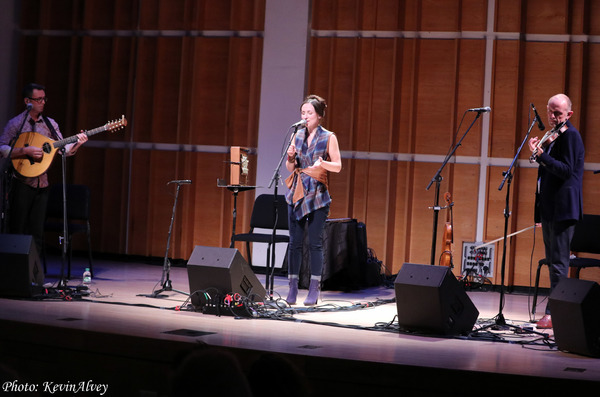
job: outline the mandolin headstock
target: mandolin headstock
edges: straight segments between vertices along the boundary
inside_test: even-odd
[[[127,121],[124,115],[121,115],[123,116],[119,119],[112,121],[108,122],[105,126],[106,130],[112,132],[114,132],[123,128],[127,125]]]

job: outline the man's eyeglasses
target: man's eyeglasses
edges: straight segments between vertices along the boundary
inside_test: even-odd
[[[29,99],[38,103],[47,102],[48,100],[48,98],[46,97],[42,97],[34,98],[30,97],[27,99]]]

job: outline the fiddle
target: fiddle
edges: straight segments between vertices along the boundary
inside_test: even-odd
[[[452,255],[453,236],[452,223],[452,207],[455,203],[451,203],[451,194],[447,191],[444,196],[447,204],[446,209],[448,209],[446,223],[444,228],[443,241],[443,251],[440,257],[440,261],[439,262],[440,266],[445,266],[453,268]]]
[[[552,129],[545,133],[545,134],[538,142],[530,157],[530,161],[531,163],[535,162],[538,155],[539,149],[545,150],[563,131],[561,131],[562,127],[566,124],[566,120],[556,125],[553,129]]]

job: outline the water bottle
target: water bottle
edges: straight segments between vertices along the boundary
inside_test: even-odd
[[[83,285],[88,287],[91,285],[92,279],[91,273],[89,268],[85,268],[85,270],[83,274]]]

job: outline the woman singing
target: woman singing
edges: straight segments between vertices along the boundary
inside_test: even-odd
[[[289,190],[286,195],[288,210],[290,240],[288,257],[289,273],[289,292],[286,301],[291,305],[296,304],[300,268],[302,261],[304,228],[307,224],[310,257],[310,267],[311,273],[309,291],[303,305],[314,305],[318,302],[323,262],[323,248],[322,239],[325,222],[329,214],[331,199],[328,190],[328,172],[341,172],[342,166],[338,141],[334,133],[321,127],[321,120],[325,115],[326,103],[324,99],[316,95],[308,95],[301,105],[301,117],[307,125],[297,133],[287,152],[286,168],[292,173],[286,181]]]

